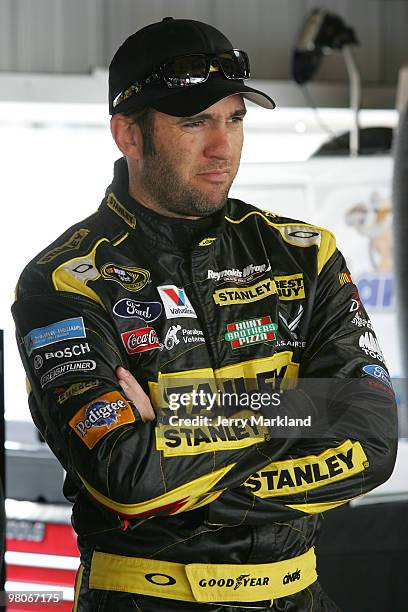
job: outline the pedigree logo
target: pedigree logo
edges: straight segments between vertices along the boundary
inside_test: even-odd
[[[95,399],[88,403],[79,410],[69,422],[70,426],[77,435],[86,445],[91,450],[100,439],[114,429],[127,423],[135,422],[135,418],[129,403],[119,392],[114,391],[105,394]]]

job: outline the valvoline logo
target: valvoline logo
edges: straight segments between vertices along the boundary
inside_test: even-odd
[[[163,289],[164,293],[178,306],[185,306],[186,301],[186,297],[184,291],[184,289],[176,288],[178,289],[169,288],[165,288],[167,289]]]

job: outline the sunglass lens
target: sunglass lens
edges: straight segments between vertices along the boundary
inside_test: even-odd
[[[173,87],[187,86],[190,85],[200,83],[206,80],[208,73],[208,62],[205,57],[192,55],[190,56],[184,56],[176,58],[163,67],[163,74],[168,84]]]
[[[237,79],[249,78],[249,65],[247,57],[245,53],[235,50],[222,53],[217,57],[224,72],[226,78]]]

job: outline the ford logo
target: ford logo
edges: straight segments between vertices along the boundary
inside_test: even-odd
[[[155,321],[159,318],[162,312],[162,305],[158,302],[150,302],[138,301],[131,299],[123,298],[116,303],[113,308],[113,313],[119,317],[124,318],[138,318],[148,323]]]

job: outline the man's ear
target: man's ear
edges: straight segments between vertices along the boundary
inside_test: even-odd
[[[128,158],[138,161],[143,158],[143,148],[142,135],[139,126],[131,118],[119,113],[112,116],[110,125],[113,138],[120,151]]]

